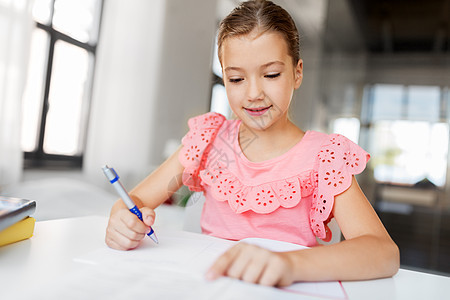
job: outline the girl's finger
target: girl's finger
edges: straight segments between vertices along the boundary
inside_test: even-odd
[[[138,239],[132,239],[118,231],[114,228],[108,228],[108,233],[106,236],[105,240],[108,246],[114,249],[123,250],[128,250],[136,248],[139,244],[142,238]]]
[[[246,245],[241,245],[238,250],[234,258],[230,263],[228,267],[224,272],[227,276],[238,279],[242,279],[243,276],[247,270],[248,266],[251,262],[254,255],[254,246]]]
[[[253,283],[258,283],[267,265],[267,261],[254,257],[247,266],[243,275],[242,276],[242,280],[246,282]]]
[[[129,232],[119,224],[119,225],[115,226],[125,235],[131,234],[131,231],[136,233],[137,234],[145,234],[148,230],[148,225],[147,225],[142,221],[134,214],[128,210],[124,211],[121,211],[118,215],[120,221],[118,222],[124,224],[126,228],[130,230]]]
[[[225,274],[239,252],[239,244],[236,245],[232,247],[220,256],[213,264],[207,272],[205,277],[209,280],[214,280]]]
[[[147,226],[151,226],[154,224],[155,218],[155,212],[153,209],[146,207],[142,207],[141,210],[143,221]]]

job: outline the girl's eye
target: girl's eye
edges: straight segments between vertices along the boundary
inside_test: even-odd
[[[269,74],[264,76],[264,77],[272,79],[275,78],[279,77],[281,74],[282,73],[277,73],[275,74]]]
[[[242,81],[244,79],[240,78],[231,78],[230,77],[229,82],[234,83],[238,83]]]

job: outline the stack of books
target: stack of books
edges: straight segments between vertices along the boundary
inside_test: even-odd
[[[20,241],[31,237],[34,231],[35,219],[31,215],[36,211],[36,202],[32,200],[6,197],[0,196],[0,246]]]

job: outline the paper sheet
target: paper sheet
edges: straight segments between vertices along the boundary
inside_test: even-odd
[[[229,283],[224,280],[213,282],[207,282],[202,274],[190,272],[172,267],[153,265],[143,265],[141,261],[127,261],[114,264],[109,263],[98,265],[86,265],[47,286],[41,286],[39,290],[34,290],[31,294],[32,299],[63,299],[67,300],[90,299],[217,299]]]
[[[204,274],[209,266],[214,262],[217,257],[228,249],[235,242],[208,237],[201,238],[196,234],[192,234],[187,232],[175,231],[162,232],[158,231],[159,244],[158,245],[149,239],[144,239],[140,246],[134,250],[126,251],[120,251],[105,247],[94,251],[86,255],[74,259],[75,261],[90,264],[121,264],[130,262],[137,263],[147,266],[155,266],[169,268],[174,268],[178,270],[186,270],[193,271]]]
[[[297,299],[299,294],[315,298],[320,297],[335,299],[346,299],[346,295],[339,282],[301,283],[296,283],[285,289],[265,287],[244,282],[224,277],[209,283],[204,276],[205,272],[218,256],[235,243],[229,241],[191,234],[186,232],[168,232],[158,231],[159,245],[154,244],[150,239],[146,239],[138,248],[130,251],[119,251],[111,249],[106,246],[74,259],[80,267],[47,286],[41,286],[32,293],[34,299],[132,299],[138,297],[169,299],[231,299],[241,299],[245,294],[260,299]],[[277,251],[285,251],[296,250],[303,247],[287,243],[258,239],[247,239],[244,241]]]

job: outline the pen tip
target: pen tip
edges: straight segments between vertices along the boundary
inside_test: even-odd
[[[159,243],[158,239],[157,239],[155,234],[149,235],[149,236],[156,244],[160,244]]]

